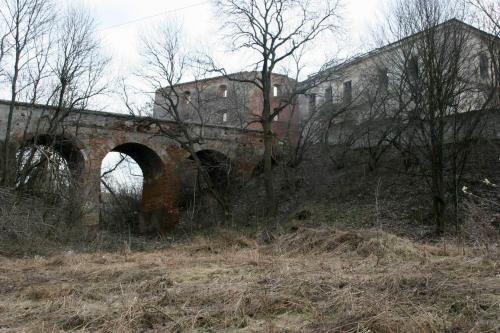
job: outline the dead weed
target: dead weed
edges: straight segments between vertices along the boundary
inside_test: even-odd
[[[336,332],[492,332],[500,330],[500,276],[498,256],[470,252],[465,256],[450,246],[445,257],[434,248],[378,231],[350,232],[324,227],[317,229],[301,228],[291,233],[277,235],[271,244],[259,247],[255,240],[232,231],[215,236],[198,238],[187,244],[175,245],[165,250],[140,253],[132,252],[126,255],[102,253],[63,257],[24,259],[2,259],[2,281],[8,285],[0,290],[0,332],[86,331],[99,332]]]

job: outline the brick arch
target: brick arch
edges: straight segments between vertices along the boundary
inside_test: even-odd
[[[65,134],[55,134],[43,133],[41,134],[34,134],[26,135],[25,139],[19,140],[18,138],[18,149],[31,145],[36,145],[49,146],[63,158],[68,162],[68,166],[75,177],[79,177],[85,168],[85,164],[88,159],[87,154],[87,147],[77,138],[71,135]]]
[[[14,137],[13,148],[10,152],[13,163],[11,165],[15,166],[11,171],[11,177],[17,181],[19,180],[18,175],[20,166],[17,162],[19,161],[19,154],[28,154],[22,157],[29,159],[34,157],[29,146],[41,146],[50,147],[51,150],[59,155],[66,163],[73,185],[78,187],[82,184],[82,179],[88,164],[88,150],[86,145],[76,137],[67,133],[48,133],[44,132],[38,133],[33,133],[25,131],[22,136]]]
[[[229,157],[225,154],[219,151],[210,149],[201,149],[196,151],[196,154],[201,163],[203,167],[207,172],[211,179],[214,185],[221,190],[226,189],[230,182],[230,180],[234,174],[234,171],[232,165],[233,163]],[[193,156],[189,156],[187,160],[193,160]]]
[[[212,151],[217,152],[224,155],[228,158],[233,161],[238,159],[237,151],[237,147],[240,145],[236,143],[218,142],[214,141],[210,141],[210,142],[205,143],[197,147],[196,152],[203,151]]]
[[[177,194],[177,183],[174,174],[172,164],[165,156],[162,157],[156,150],[145,144],[136,142],[121,142],[107,152],[117,152],[125,154],[133,159],[139,166],[143,173],[143,183],[142,200],[139,225],[141,233],[147,233],[166,232],[172,226],[178,222]]]
[[[202,145],[201,150],[211,150],[218,151],[225,154],[231,161],[235,179],[238,179],[245,182],[254,176],[254,170],[257,166],[262,158],[262,154],[260,145],[252,143],[239,143],[215,142],[207,145]]]
[[[80,219],[85,222],[90,221],[95,221],[95,214],[91,211],[95,211],[96,206],[92,197],[91,188],[87,185],[88,175],[91,174],[91,161],[89,157],[93,147],[87,142],[68,132],[58,131],[51,133],[36,130],[30,131],[26,130],[13,136],[14,143],[15,147],[11,151],[13,161],[17,161],[19,150],[34,145],[48,146],[62,158],[66,161],[72,182],[71,195],[74,196],[74,203],[81,203],[81,206],[73,206],[72,214],[75,218]],[[13,163],[16,167],[11,172],[19,172],[17,163]],[[20,181],[17,177],[16,181]]]
[[[157,154],[155,150],[146,145],[134,142],[128,142],[117,145],[109,152],[115,152],[122,153],[126,155],[131,157],[139,166],[142,170],[145,183],[153,182],[159,178],[160,178],[163,172],[163,165],[164,163],[161,157]]]

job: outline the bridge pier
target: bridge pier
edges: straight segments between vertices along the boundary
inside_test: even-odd
[[[19,147],[16,143],[10,143],[8,148],[4,146],[4,141],[0,141],[0,179],[5,176],[4,184],[7,186],[14,186],[16,181],[16,173],[17,161],[16,154]],[[7,163],[8,167],[4,173],[5,160],[4,159],[5,153],[4,149],[8,149],[7,159],[8,159]]]
[[[139,225],[141,233],[159,233],[164,234],[175,226],[179,220],[178,198],[179,186],[178,177],[174,174],[172,165],[169,163],[164,163],[161,175],[152,179],[145,177],[143,186],[142,205],[142,211],[140,217],[140,223]]]
[[[101,180],[101,175],[100,160],[96,159],[87,159],[84,169],[77,179],[77,189],[78,193],[76,194],[78,197],[76,202],[81,204],[81,220],[82,224],[86,230],[93,232],[97,230],[99,226],[101,202],[100,195],[101,190],[100,186]]]

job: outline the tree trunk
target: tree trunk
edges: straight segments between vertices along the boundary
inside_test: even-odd
[[[19,73],[18,66],[19,68],[19,58],[16,53],[16,56],[14,74],[11,85],[11,101],[10,101],[8,118],[6,132],[4,143],[4,155],[2,179],[2,184],[5,186],[10,186],[14,185],[14,178],[9,176],[13,173],[9,171],[12,166],[10,162],[11,158],[10,145],[11,145],[10,141],[11,135],[13,114],[14,114],[17,95],[17,81]]]
[[[441,235],[445,232],[445,203],[440,194],[436,193],[433,197],[433,209],[435,218],[436,228],[436,234]]]
[[[438,151],[436,158],[432,163],[432,183],[433,205],[433,210],[436,227],[436,234],[440,235],[445,232],[445,212],[446,204],[445,197],[444,180],[442,158],[441,153],[442,155],[442,147],[438,147],[437,151]]]
[[[264,132],[264,153],[263,157],[264,167],[264,177],[267,207],[268,214],[273,215],[276,213],[276,202],[274,192],[273,180],[272,167],[273,143],[273,134],[270,121],[268,121],[266,117],[262,124]]]

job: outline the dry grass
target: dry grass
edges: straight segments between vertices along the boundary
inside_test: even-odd
[[[49,253],[57,250],[65,243],[74,243],[78,240],[83,240],[84,233],[80,224],[74,221],[79,221],[80,211],[71,197],[58,198],[58,204],[54,204],[50,194],[46,194],[45,198],[40,196],[10,189],[0,186],[0,255],[7,256],[18,256]]]
[[[0,258],[0,332],[44,332],[67,331],[134,332],[160,331],[176,332],[498,332],[500,328],[500,270],[498,252],[483,253],[467,247],[465,255],[449,246],[445,248],[422,245],[389,234],[372,231],[353,233],[324,227],[317,229],[300,228],[294,232],[276,236],[270,244],[259,246],[256,240],[228,231],[209,238],[199,237],[187,243],[175,245],[166,250],[136,253],[125,250],[120,253],[73,254],[25,259]]]

